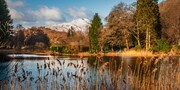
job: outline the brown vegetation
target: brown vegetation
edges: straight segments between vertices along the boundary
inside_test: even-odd
[[[167,0],[159,4],[160,8],[161,18],[162,30],[164,38],[165,38],[173,45],[180,45],[180,11],[179,13],[180,5],[180,0]]]
[[[11,68],[4,72],[8,75],[0,80],[0,88],[9,89],[16,89],[14,88],[23,89],[30,89],[35,88],[40,89],[55,89],[68,90],[72,89],[79,90],[107,90],[144,90],[148,89],[157,90],[162,90],[166,89],[171,90],[177,90],[180,88],[179,83],[180,85],[180,78],[179,69],[180,63],[178,59],[179,58],[166,56],[167,57],[156,57],[146,58],[140,57],[136,58],[122,57],[123,58],[115,57],[106,57],[106,60],[103,59],[103,57],[89,57],[88,60],[83,60],[83,58],[74,61],[74,58],[72,61],[65,58],[61,59],[51,60],[43,60],[39,62],[34,63],[36,66],[34,71],[26,70],[26,67],[24,63],[18,62],[13,63]]]

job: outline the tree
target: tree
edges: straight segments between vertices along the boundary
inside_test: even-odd
[[[15,44],[14,42],[16,48],[19,49],[24,46],[24,42],[25,38],[24,31],[22,30],[18,30],[20,31],[17,31],[15,35],[14,40]]]
[[[100,48],[99,47],[99,43],[98,39],[99,37],[100,29],[102,26],[101,20],[98,14],[99,13],[96,13],[93,18],[91,25],[89,29],[89,34],[90,46],[90,50],[93,52],[98,52]]]
[[[161,16],[162,28],[162,32],[163,38],[167,39],[170,44],[173,45],[180,45],[180,13],[179,11],[180,7],[179,3],[180,5],[180,0],[167,0],[165,1],[160,3],[160,10]]]
[[[43,32],[43,31],[38,29],[33,31],[33,27],[32,29],[32,33],[28,35],[26,35],[26,37],[24,41],[25,45],[29,47],[34,47],[32,48],[36,47],[40,49],[45,49],[49,48],[50,44],[50,41],[48,35]]]
[[[5,1],[6,0],[0,0],[0,46],[3,46],[4,44],[4,47],[7,42],[7,38],[8,39],[10,35],[10,31],[12,27],[12,22],[11,15],[9,13],[9,9],[8,11],[7,5]]]
[[[157,39],[161,37],[161,31],[160,16],[158,4],[158,1],[156,0],[138,0],[137,3],[136,17],[137,25],[137,29],[139,33],[141,41],[140,39],[140,43],[142,44],[145,43],[146,50],[150,48],[151,44],[154,44],[153,41],[155,42]]]
[[[25,30],[25,28],[20,24],[19,23],[16,27],[16,30],[19,31],[21,30]]]
[[[71,28],[69,29],[67,33],[67,37],[73,37],[75,34],[74,28],[71,26]]]
[[[130,5],[125,5],[127,4],[120,2],[122,3],[120,3],[114,7],[106,19],[107,21],[107,26],[106,24],[107,29],[106,32],[110,34],[109,35],[108,34],[106,38],[107,43],[111,46],[112,50],[114,46],[126,46],[127,49],[129,49],[129,45],[130,45],[129,43],[131,39],[131,32],[130,32],[132,28],[132,26],[134,26],[133,22],[132,21],[134,12],[133,14],[132,9]]]

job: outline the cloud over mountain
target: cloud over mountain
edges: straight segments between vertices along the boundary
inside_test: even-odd
[[[32,11],[34,10],[29,10],[28,13],[37,21],[35,22],[39,22],[45,25],[54,24],[61,22],[64,22],[65,20],[64,15],[63,17],[61,10],[59,8],[53,7],[43,6],[41,7],[37,10]]]
[[[63,17],[60,9],[55,7],[53,7],[43,6],[38,9],[39,10],[34,11],[32,10],[28,12],[34,16],[36,16],[37,19],[41,19],[49,21],[60,21],[64,19],[64,17]]]
[[[86,18],[91,19],[94,13],[86,9],[88,8],[82,7],[71,7],[63,9],[59,8],[61,7],[53,6],[43,5],[38,5],[37,7],[33,7],[25,1],[18,0],[16,1],[11,0],[7,0],[7,4],[10,11],[11,16],[13,20],[13,24],[16,26],[17,24],[21,24],[25,27],[40,26],[44,26],[53,25],[61,23],[66,23],[64,22],[70,21],[81,18]]]

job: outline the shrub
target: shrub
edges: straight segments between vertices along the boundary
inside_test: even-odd
[[[63,51],[65,54],[69,54],[71,52],[67,49],[69,48],[64,48]]]
[[[65,47],[61,46],[58,46],[57,48],[57,52],[62,53],[63,52],[63,48]]]
[[[137,44],[134,48],[136,51],[142,48],[138,45]]]
[[[82,48],[82,52],[88,52],[89,51],[89,47],[83,46]]]
[[[95,51],[91,49],[90,48],[89,53],[94,53]]]
[[[160,39],[159,41],[158,39],[156,43],[157,45],[154,50],[157,51],[161,51],[167,53],[168,52],[170,47],[167,41],[163,39]]]
[[[105,45],[103,49],[104,51],[104,53],[110,52],[112,50],[108,47],[110,46]]]
[[[176,45],[172,47],[172,50],[175,51],[176,54],[180,54],[180,45]]]
[[[57,47],[53,46],[51,46],[50,49],[50,51],[54,52],[57,51]]]

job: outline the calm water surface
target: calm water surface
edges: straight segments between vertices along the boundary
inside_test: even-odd
[[[8,54],[8,60],[1,60],[0,65],[0,90],[137,90],[142,89],[140,90],[149,89],[160,90],[165,89],[170,90],[176,90],[180,89],[180,57],[155,57],[151,58],[133,57],[82,57],[84,58],[65,56],[58,56],[56,57],[45,55],[21,54]]]

